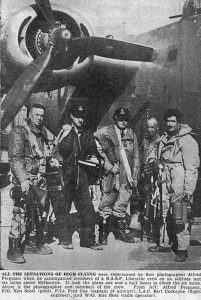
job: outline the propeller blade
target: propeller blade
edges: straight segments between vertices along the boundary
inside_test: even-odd
[[[14,84],[11,89],[8,93],[3,102],[1,107],[3,112],[3,116],[1,122],[1,126],[3,130],[6,128],[16,115],[25,102],[29,97],[35,88],[39,81],[42,75],[46,69],[51,59],[51,56],[54,45],[50,44],[46,51],[42,53],[33,61],[31,63],[24,71]]]
[[[57,28],[56,23],[54,19],[53,13],[49,0],[35,0],[36,4],[41,12],[48,23],[51,29]]]
[[[70,49],[75,53],[88,56],[89,55],[95,55],[114,59],[123,60],[136,61],[149,62],[153,61],[156,57],[156,52],[153,48],[140,45],[121,41],[108,38],[98,37],[82,37],[78,38],[72,38],[70,45]]]

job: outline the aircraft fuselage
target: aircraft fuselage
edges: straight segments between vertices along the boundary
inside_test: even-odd
[[[172,24],[157,29],[130,40],[140,43],[147,44],[154,47],[158,54],[156,61],[152,63],[142,63],[134,82],[136,86],[135,92],[135,96],[144,99],[147,97],[147,90],[149,90],[153,97],[151,104],[151,114],[157,116],[161,120],[163,112],[168,108],[172,107],[176,107],[180,109],[184,116],[184,122],[188,123],[198,135],[198,139],[201,144],[201,15],[193,15]]]

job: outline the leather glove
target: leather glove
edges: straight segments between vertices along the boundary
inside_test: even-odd
[[[60,167],[61,166],[58,160],[57,159],[52,157],[49,162],[50,166],[53,167]]]
[[[138,191],[137,186],[137,180],[133,180],[132,183],[132,187],[133,191],[137,191],[136,192]]]
[[[21,184],[21,188],[22,192],[26,194],[27,195],[28,194],[31,183],[29,179],[24,180]]]
[[[69,130],[69,132],[72,128],[73,127],[69,124],[65,124],[64,126],[63,124],[63,130],[67,130],[65,131]]]
[[[119,172],[119,168],[118,163],[115,163],[111,170],[109,171],[114,174],[118,174]]]
[[[145,176],[153,176],[153,169],[151,164],[147,163],[144,165],[144,172]]]
[[[191,199],[192,195],[191,195],[187,193],[185,193],[182,199],[183,202],[189,202]]]

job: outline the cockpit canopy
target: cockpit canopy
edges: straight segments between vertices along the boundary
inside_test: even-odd
[[[183,18],[193,15],[201,14],[201,0],[186,0],[184,4],[183,9],[182,16]]]

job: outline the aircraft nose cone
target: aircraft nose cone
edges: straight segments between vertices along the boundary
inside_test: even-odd
[[[54,44],[60,46],[61,48],[61,45],[65,45],[65,43],[71,39],[71,32],[65,29],[61,28],[57,28],[53,30],[52,31],[50,37],[50,39]]]
[[[70,31],[66,30],[65,30],[61,32],[61,35],[63,39],[68,39],[68,41],[71,37],[71,35]]]

